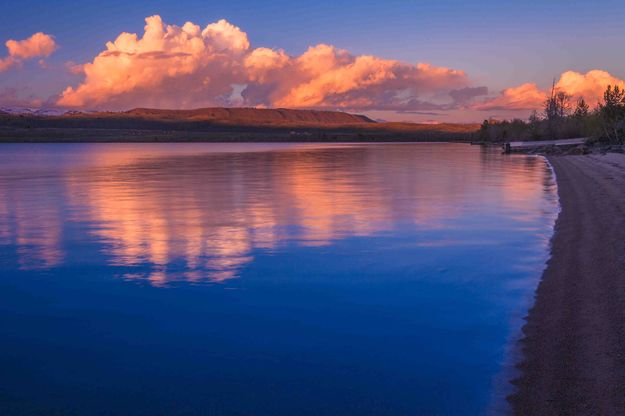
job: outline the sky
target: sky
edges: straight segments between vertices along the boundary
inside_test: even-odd
[[[222,2],[193,0],[163,1],[0,1],[0,106],[54,107],[81,110],[124,110],[136,107],[186,108],[213,106],[235,106],[315,108],[363,113],[379,119],[399,121],[479,121],[486,118],[527,117],[545,98],[554,79],[559,89],[596,105],[607,84],[624,85],[625,73],[625,8],[620,0],[571,1],[407,1],[235,1]]]

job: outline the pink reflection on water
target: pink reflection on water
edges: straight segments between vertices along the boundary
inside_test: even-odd
[[[69,162],[54,172],[60,176],[44,180],[38,177],[17,180],[6,175],[0,181],[0,216],[11,221],[0,221],[0,239],[19,245],[18,257],[21,267],[54,267],[64,261],[61,224],[69,211],[69,221],[89,223],[88,232],[102,243],[102,252],[110,264],[122,266],[150,265],[151,272],[125,274],[126,279],[143,279],[156,286],[165,286],[172,281],[203,282],[221,282],[238,277],[242,268],[254,261],[255,250],[276,251],[289,244],[304,246],[328,246],[338,239],[367,236],[393,231],[408,224],[424,229],[444,229],[451,226],[450,220],[462,216],[476,205],[494,205],[510,211],[510,216],[521,222],[530,222],[540,214],[540,201],[544,196],[547,171],[543,161],[537,158],[507,157],[475,147],[451,144],[381,145],[294,145],[266,147],[251,145],[196,145],[158,150],[158,146],[94,146],[83,148],[76,163]],[[419,242],[422,247],[453,244],[449,241]],[[171,264],[184,262],[184,271],[172,270]]]

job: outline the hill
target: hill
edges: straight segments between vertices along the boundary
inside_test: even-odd
[[[300,110],[288,109],[228,108],[221,108],[206,108],[190,110],[168,110],[137,108],[120,114],[124,117],[132,117],[163,120],[210,121],[227,124],[256,125],[308,124],[321,125],[374,123],[374,121],[365,116],[333,111]]]

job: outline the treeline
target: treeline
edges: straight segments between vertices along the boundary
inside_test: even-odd
[[[485,120],[482,124],[479,133],[480,140],[494,142],[518,140],[524,141],[561,139],[587,137],[593,141],[609,144],[623,144],[625,140],[625,89],[614,86],[608,86],[604,93],[603,98],[595,108],[591,109],[584,99],[580,97],[576,100],[570,95],[558,90],[554,86],[549,97],[544,103],[542,112],[534,111],[528,120],[515,119],[508,121]]]

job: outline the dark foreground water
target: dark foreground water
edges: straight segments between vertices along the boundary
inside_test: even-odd
[[[494,408],[500,411],[507,386],[510,351],[543,268],[558,202],[551,172],[542,158],[500,155],[498,151],[456,144],[386,144],[346,145],[198,144],[182,145],[87,144],[81,145],[1,145],[0,155],[0,414],[111,415],[356,415],[479,414]]]

